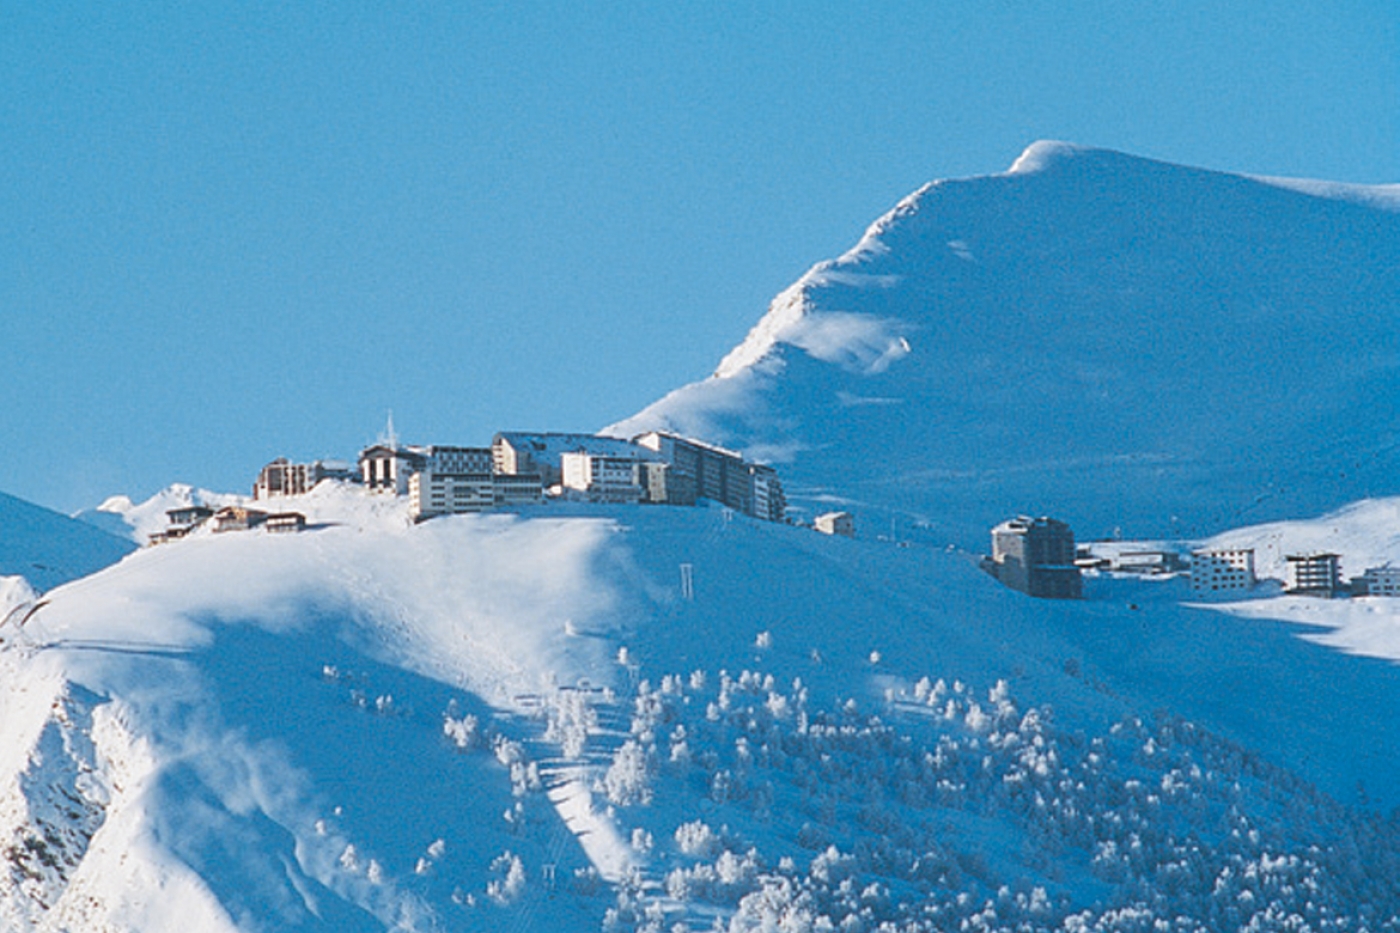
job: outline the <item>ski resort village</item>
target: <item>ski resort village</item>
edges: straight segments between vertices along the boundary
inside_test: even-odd
[[[186,411],[229,475],[210,480],[212,452],[132,490],[101,488],[69,515],[0,493],[0,931],[21,933],[1400,933],[1400,396],[1400,189],[1231,175],[1058,142],[1038,142],[1001,172],[927,183],[776,295],[706,378],[652,393],[653,402],[609,424],[495,409],[486,425],[446,390],[407,413],[386,377],[385,398],[261,411],[256,429],[235,431]],[[369,433],[390,404],[425,445]],[[321,355],[371,337],[299,330]],[[501,423],[584,424],[587,433],[490,431]],[[122,447],[145,453],[145,436],[120,422]],[[477,365],[475,345],[429,372]],[[672,312],[682,341],[694,323],[676,299]],[[590,383],[627,365],[587,363]],[[161,448],[171,460],[190,454],[188,438]],[[378,384],[350,366],[343,385]]]
[[[601,504],[694,506],[706,500],[742,515],[775,523],[789,520],[781,481],[773,467],[746,461],[741,454],[698,440],[655,430],[627,439],[592,434],[508,432],[497,433],[490,447],[399,444],[391,421],[384,439],[362,450],[357,463],[329,459],[295,463],[282,456],[264,466],[252,487],[252,501],[263,506],[186,504],[166,510],[167,526],[148,535],[150,545],[176,541],[207,525],[215,532],[262,530],[271,533],[306,531],[306,515],[292,510],[275,510],[278,502],[309,493],[321,482],[345,484],[371,494],[406,497],[408,518],[417,523],[442,515],[477,513],[557,501]],[[983,569],[1006,586],[1036,598],[1075,599],[1084,597],[1083,575],[1178,577],[1188,579],[1192,596],[1211,599],[1248,598],[1286,594],[1328,598],[1352,596],[1400,597],[1400,567],[1375,566],[1344,580],[1340,554],[1324,552],[1285,555],[1286,576],[1282,581],[1258,576],[1253,548],[1192,548],[1189,543],[1104,541],[1077,546],[1070,525],[1053,518],[1018,516],[991,529],[991,553],[981,560]],[[824,534],[854,537],[856,521],[849,511],[816,514],[809,526]]]
[[[513,432],[496,434],[491,447],[402,445],[395,439],[391,421],[388,438],[361,451],[357,465],[333,459],[298,464],[279,457],[260,470],[251,497],[266,508],[230,504],[218,509],[200,503],[167,510],[168,526],[149,535],[153,545],[181,539],[208,521],[215,532],[244,531],[260,527],[271,533],[306,530],[306,515],[292,511],[269,511],[278,501],[308,493],[322,482],[351,484],[371,494],[406,497],[409,517],[416,523],[438,516],[540,504],[547,497],[572,502],[693,506],[702,498],[756,519],[781,522],[786,518],[786,504],[780,479],[771,467],[746,461],[738,452],[656,430],[630,440],[587,434]],[[849,514],[819,515],[819,527],[829,533],[851,534]]]

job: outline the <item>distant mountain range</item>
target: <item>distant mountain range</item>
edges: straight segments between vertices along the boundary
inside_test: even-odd
[[[710,378],[677,390],[610,431],[671,428],[777,460],[792,486],[822,507],[831,494],[935,529],[950,539],[970,544],[990,524],[1013,512],[1055,513],[1085,533],[1202,536],[1250,521],[1322,511],[1365,496],[1400,492],[1400,327],[1400,189],[1258,179],[1182,167],[1106,151],[1043,141],[1032,146],[1003,174],[932,183],[901,202],[842,257],[819,264],[774,300],[767,314]]]

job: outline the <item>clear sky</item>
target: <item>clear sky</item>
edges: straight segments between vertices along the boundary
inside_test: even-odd
[[[1172,0],[926,0],[922,2],[615,2],[0,3],[0,490],[68,512],[119,492],[141,499],[173,481],[243,492],[270,458],[352,457],[379,434],[390,409],[404,441],[486,445],[496,429],[594,430],[711,371],[780,291],[814,263],[841,253],[903,196],[931,179],[1002,171],[1036,138],[1060,139],[1215,169],[1372,183],[1400,183],[1400,7],[1392,0]]]

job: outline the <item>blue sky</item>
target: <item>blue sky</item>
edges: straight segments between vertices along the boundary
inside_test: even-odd
[[[390,409],[405,441],[485,445],[496,429],[590,430],[631,413],[670,389],[708,374],[782,289],[814,263],[841,253],[901,197],[931,179],[1003,171],[1032,140],[1056,138],[1216,169],[1372,183],[1400,183],[1400,17],[1392,0],[1270,3],[981,0],[911,3],[572,3],[0,3],[0,490],[68,512],[121,492],[140,499],[173,481],[243,491],[270,458],[352,457],[378,434]]]

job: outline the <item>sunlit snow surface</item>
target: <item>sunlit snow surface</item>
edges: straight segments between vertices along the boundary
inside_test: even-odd
[[[1099,581],[1088,604],[1043,604],[999,588],[959,551],[828,537],[701,508],[545,506],[530,512],[408,522],[403,502],[326,485],[296,501],[313,525],[301,535],[201,532],[54,591],[23,625],[7,624],[0,659],[0,840],[10,881],[0,892],[0,927],[19,929],[210,930],[253,929],[726,929],[955,928],[960,924],[1136,929],[1144,917],[1182,916],[1201,930],[1296,914],[1317,927],[1393,916],[1397,828],[1372,812],[1399,804],[1400,724],[1357,710],[1398,694],[1396,667],[1346,656],[1298,638],[1293,627],[1182,606],[1183,586]],[[680,565],[690,564],[694,598],[682,599]]]
[[[544,930],[1372,930],[1400,928],[1400,780],[1400,655],[1390,601],[1261,600],[1194,605],[1185,580],[1091,576],[1081,603],[1038,602],[1002,588],[976,567],[989,524],[1025,510],[1067,517],[1083,538],[1110,533],[1256,548],[1266,577],[1294,550],[1336,549],[1348,574],[1400,557],[1396,499],[1378,499],[1311,521],[1243,527],[1394,492],[1400,229],[1393,190],[1237,178],[1047,142],[1032,147],[1008,174],[928,185],[876,223],[851,252],[804,275],[706,382],[682,388],[614,430],[671,427],[778,462],[799,517],[837,506],[856,512],[859,538],[840,539],[705,508],[542,506],[521,512],[408,522],[405,502],[331,484],[280,504],[308,515],[303,534],[197,532],[55,589],[123,553],[67,548],[64,575],[35,580],[37,532],[0,541],[19,557],[0,593],[0,930]],[[177,486],[142,504],[111,499],[97,520],[144,539],[173,504],[233,501]]]
[[[1109,535],[1116,527],[1138,536],[1202,537],[1250,522],[1317,514],[1367,496],[1400,493],[1396,403],[1400,393],[1400,189],[1251,178],[1166,164],[1112,152],[1050,142],[1034,144],[1005,174],[933,182],[906,198],[840,257],[820,263],[778,296],[744,341],[720,362],[713,377],[682,387],[609,429],[620,436],[665,427],[778,461],[802,515],[822,508],[815,496],[836,494],[859,508],[934,527],[947,540],[979,547],[982,530],[1016,512],[1055,513],[1083,536]]]

